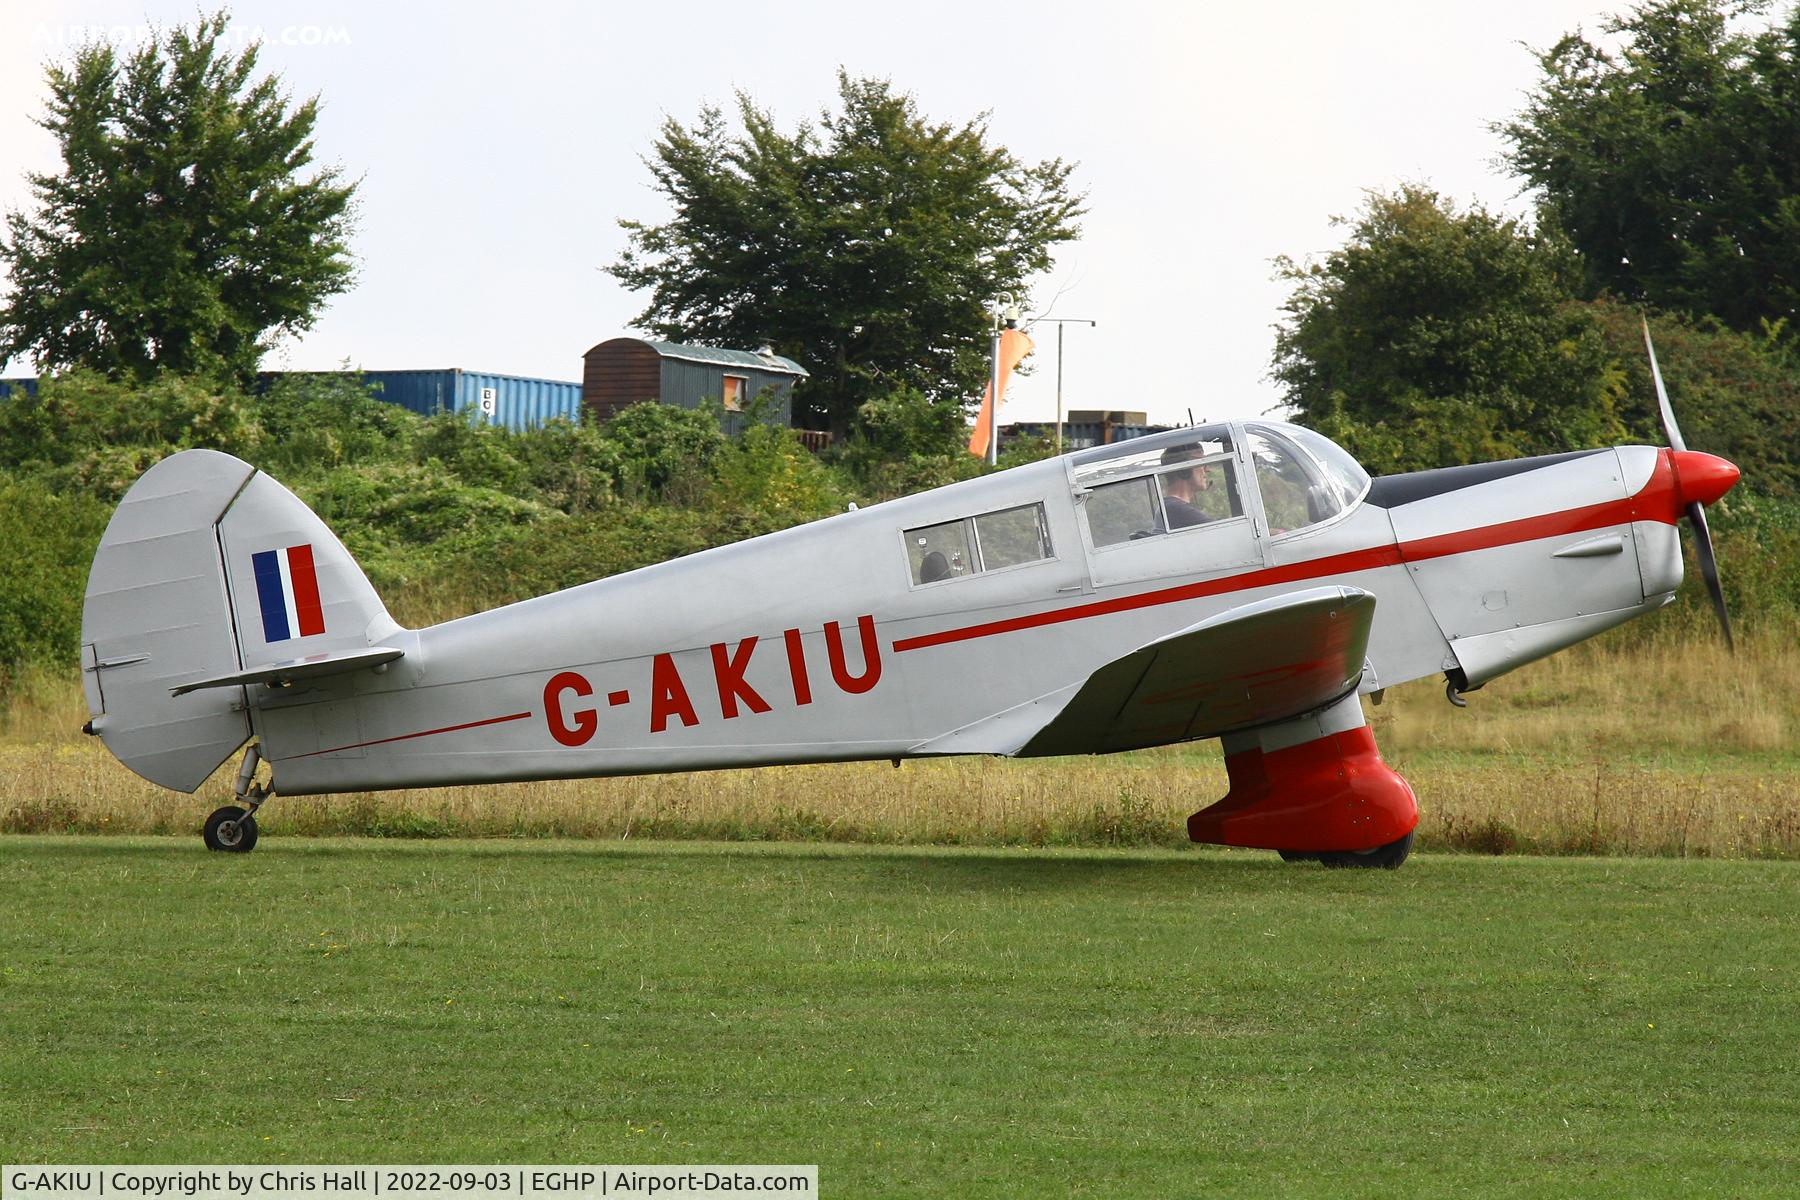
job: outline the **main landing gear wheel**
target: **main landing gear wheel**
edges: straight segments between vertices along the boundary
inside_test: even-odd
[[[1414,842],[1415,831],[1389,844],[1365,851],[1323,853],[1316,856],[1323,865],[1329,868],[1366,868],[1397,869],[1408,858]]]
[[[209,816],[203,828],[203,838],[209,850],[245,853],[254,848],[259,834],[254,816],[242,808],[228,805],[218,809]]]

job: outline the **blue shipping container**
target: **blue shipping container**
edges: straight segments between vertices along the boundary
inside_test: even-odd
[[[365,382],[378,389],[379,398],[424,415],[475,409],[483,411],[488,420],[518,431],[538,427],[558,418],[580,421],[582,392],[581,383],[450,369],[370,371],[360,373]],[[0,400],[18,392],[35,397],[39,381],[32,377],[0,378]],[[256,391],[263,392],[282,375],[341,374],[336,372],[263,372],[257,378]]]
[[[449,369],[432,370],[362,371],[363,380],[377,388],[380,398],[423,415],[478,410],[489,420],[517,431],[537,427],[555,419],[580,420],[582,387],[580,383]]]

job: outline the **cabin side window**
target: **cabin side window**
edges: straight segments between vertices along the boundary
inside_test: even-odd
[[[1088,529],[1096,549],[1245,516],[1238,489],[1231,438],[1223,427],[1205,427],[1158,439],[1143,446],[1125,445],[1104,456],[1089,454],[1077,458],[1076,482],[1084,491]]]
[[[907,530],[904,534],[912,580],[916,584],[929,584],[1049,559],[1053,554],[1043,504],[1035,503]]]
[[[1087,516],[1094,543],[1097,547],[1111,545],[1149,535],[1157,529],[1160,518],[1160,505],[1152,477],[1145,477],[1095,487],[1087,497]]]
[[[905,534],[912,576],[916,583],[932,583],[963,576],[976,570],[971,545],[969,522],[964,518],[955,521],[908,530]]]

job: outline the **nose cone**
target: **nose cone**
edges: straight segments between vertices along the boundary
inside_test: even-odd
[[[1737,483],[1741,473],[1734,464],[1718,456],[1696,451],[1671,451],[1677,489],[1684,505],[1694,503],[1709,505],[1719,499]]]

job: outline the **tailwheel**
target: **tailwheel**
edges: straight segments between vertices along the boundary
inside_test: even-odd
[[[258,830],[255,815],[271,794],[271,787],[255,780],[256,772],[261,760],[259,744],[253,743],[246,747],[234,789],[235,797],[244,806],[228,805],[215,810],[208,818],[203,828],[203,839],[208,850],[247,853],[257,844]]]
[[[247,853],[255,846],[259,834],[254,816],[243,808],[227,805],[216,810],[208,817],[203,829],[203,838],[208,850]]]
[[[1416,831],[1409,831],[1404,837],[1380,847],[1365,851],[1333,852],[1324,853],[1314,856],[1327,868],[1376,868],[1393,870],[1401,866],[1408,857],[1412,848]]]

